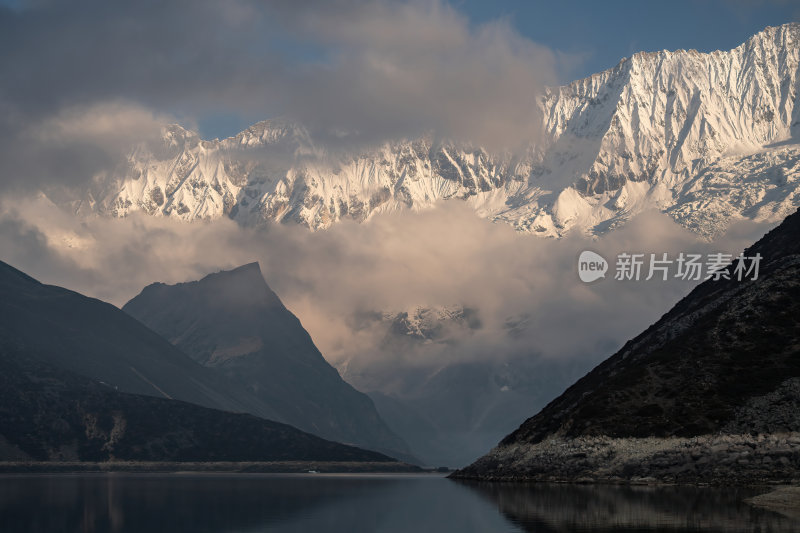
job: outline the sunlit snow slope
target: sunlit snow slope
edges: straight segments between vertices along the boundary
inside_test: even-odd
[[[302,126],[279,120],[261,122],[230,139],[207,141],[177,125],[165,128],[162,146],[139,147],[130,156],[127,166],[102,181],[77,208],[82,211],[124,216],[135,211],[187,220],[229,217],[248,227],[270,220],[325,229],[345,217],[361,221],[388,210],[429,208],[442,199],[466,201],[481,216],[545,236],[559,236],[573,228],[592,233],[605,233],[643,209],[656,207],[695,232],[710,237],[738,218],[779,221],[800,204],[800,129],[798,68],[800,51],[800,24],[767,28],[735,49],[706,54],[693,51],[638,53],[604,72],[546,92],[538,101],[543,113],[542,140],[518,154],[493,155],[478,147],[424,138],[391,142],[360,154],[334,155],[325,152]]]

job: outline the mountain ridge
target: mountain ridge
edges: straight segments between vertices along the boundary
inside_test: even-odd
[[[800,211],[795,212],[744,252],[747,257],[761,256],[758,278],[738,280],[731,264],[720,280],[709,279],[698,286],[651,326],[630,341],[501,441],[492,451],[455,475],[460,477],[524,479],[630,479],[641,476],[668,481],[698,482],[721,481],[788,481],[800,476],[800,371],[798,314],[800,258]]]
[[[281,119],[264,120],[228,139],[207,141],[177,125],[165,128],[163,146],[136,148],[127,164],[72,207],[78,211],[123,216],[136,211],[188,221],[229,217],[248,227],[272,221],[323,229],[345,218],[362,221],[385,211],[432,208],[439,200],[465,200],[480,216],[513,225],[519,231],[557,238],[574,229],[597,235],[613,229],[642,210],[656,207],[695,232],[710,238],[738,218],[777,222],[800,205],[797,177],[800,173],[800,76],[800,25],[792,23],[765,29],[732,50],[704,53],[688,50],[637,53],[605,71],[544,92],[538,102],[543,114],[543,140],[520,153],[491,154],[479,146],[425,137],[393,141],[359,152],[337,155],[316,144],[311,133],[300,125]]]
[[[228,382],[201,366],[140,323],[113,306],[60,287],[46,285],[0,261],[0,461],[295,461],[314,460],[395,462],[387,456],[325,440],[285,424],[237,411],[270,412],[270,408],[249,394],[229,386]]]
[[[372,461],[394,463],[394,459],[381,454],[322,439],[288,425],[242,413],[226,412],[176,400],[119,392],[106,385],[62,370],[19,352],[10,355],[3,346],[0,350],[0,362],[2,366],[0,399],[0,461],[153,461],[198,462],[217,461]]]
[[[210,274],[199,280],[174,285],[152,284],[122,307],[123,311],[158,333],[197,362],[229,380],[270,407],[276,414],[275,419],[328,439],[355,444],[387,453],[411,458],[406,444],[385,425],[368,396],[358,391],[341,378],[337,370],[326,361],[297,317],[288,310],[266,282],[257,263],[250,263],[234,269]]]
[[[42,361],[125,392],[188,401],[202,406],[229,411],[246,411],[269,419],[274,413],[269,407],[245,392],[234,390],[228,382],[199,365],[156,334],[112,305],[61,287],[46,285],[5,263],[0,261],[0,346],[10,350],[26,350],[37,354]],[[102,328],[104,335],[92,333],[93,328]]]

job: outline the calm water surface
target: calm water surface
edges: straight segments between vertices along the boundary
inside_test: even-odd
[[[763,491],[747,489],[486,484],[462,484],[432,475],[334,475],[116,474],[84,475],[0,475],[0,532],[171,532],[381,532],[420,532],[621,531],[800,531],[800,523],[770,512],[759,510],[742,503],[742,499]]]

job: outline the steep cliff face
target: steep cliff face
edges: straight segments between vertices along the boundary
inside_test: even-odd
[[[73,461],[139,460],[144,461],[278,461],[287,460],[352,461],[393,461],[380,454],[328,441],[285,424],[254,416],[271,414],[271,408],[249,392],[195,362],[158,335],[113,306],[59,287],[44,285],[0,261],[0,460]]]
[[[256,397],[276,413],[276,419],[325,438],[358,445],[397,455],[409,456],[407,445],[386,427],[369,397],[351,387],[323,357],[300,322],[283,304],[265,282],[257,262],[232,270],[212,274],[199,281],[168,286],[158,283],[149,286],[124,306],[123,310],[157,332],[206,368],[234,383],[243,391]]]
[[[60,287],[45,285],[0,261],[0,348],[12,355],[20,351],[32,354],[42,362],[104,384],[112,389],[128,393],[180,400],[227,411],[247,412],[266,418],[275,418],[276,414],[269,406],[224,378],[201,366],[157,334],[112,305]]]
[[[627,181],[651,180],[673,174],[677,177],[724,155],[761,150],[765,144],[790,138],[793,131],[797,133],[797,116],[798,26],[788,25],[778,28],[768,28],[731,51],[706,54],[690,51],[638,53],[624,60],[613,69],[552,91],[545,97],[546,129],[556,144],[567,138],[590,139],[598,145],[590,153],[589,166],[568,179],[578,179],[578,189],[587,193],[618,189]]]
[[[279,120],[263,121],[230,139],[207,141],[177,125],[166,128],[161,146],[140,147],[132,153],[127,165],[92,191],[78,209],[121,217],[135,211],[187,220],[230,217],[247,226],[268,220],[300,224],[313,229],[325,228],[345,218],[361,221],[387,210],[432,208],[438,200],[466,200],[480,216],[510,224],[521,231],[556,237],[574,228],[595,233],[607,232],[645,208],[660,208],[691,229],[708,237],[725,228],[733,218],[779,221],[800,203],[796,196],[800,171],[800,123],[799,106],[800,24],[766,28],[735,49],[704,54],[693,51],[638,53],[606,71],[548,91],[538,100],[543,114],[542,141],[518,153],[494,154],[480,147],[422,137],[391,142],[370,150],[345,155],[325,152],[302,126]]]
[[[800,303],[800,212],[796,212],[744,253],[748,256],[762,256],[758,278],[738,280],[732,265],[728,270],[731,279],[706,280],[653,325],[510,434],[495,449],[459,474],[465,477],[485,477],[549,479],[654,477],[678,481],[730,479],[753,480],[788,480],[800,476],[800,350]]]

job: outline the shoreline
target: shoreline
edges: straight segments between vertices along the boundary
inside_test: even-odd
[[[753,506],[779,513],[787,517],[800,520],[800,486],[795,485],[777,487],[770,492],[749,498],[743,501]]]
[[[535,444],[515,443],[498,446],[472,464],[451,474],[451,478],[481,481],[560,482],[630,484],[723,485],[749,486],[800,483],[800,432],[757,434],[721,434],[692,437],[647,437],[643,438],[583,437],[571,438],[551,437]]]
[[[0,474],[26,474],[104,473],[119,472],[142,473],[423,473],[427,471],[417,466],[399,462],[348,462],[302,461],[248,462],[149,462],[127,461],[93,462],[33,462],[18,461],[14,462],[0,462]]]

